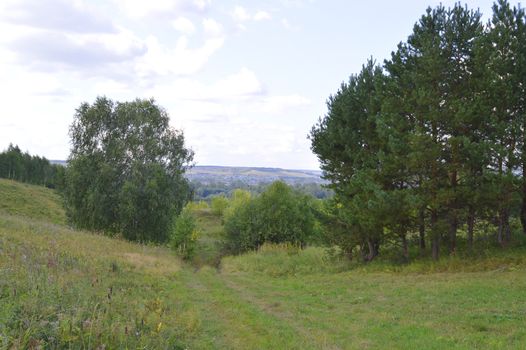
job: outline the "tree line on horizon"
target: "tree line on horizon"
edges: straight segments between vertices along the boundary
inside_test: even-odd
[[[240,189],[246,190],[254,194],[259,194],[266,190],[271,184],[271,182],[260,182],[256,184],[250,184],[240,180],[237,180],[229,183],[221,181],[206,182],[197,180],[192,180],[190,183],[192,190],[194,200],[204,200],[211,201],[218,196],[230,196],[235,190]],[[332,191],[321,184],[313,182],[307,182],[305,183],[293,183],[291,186],[306,194],[309,194],[318,199],[325,199],[331,197]]]
[[[44,157],[30,155],[28,152],[22,152],[18,145],[9,144],[7,149],[0,153],[0,178],[8,179],[38,185],[42,185],[51,188],[58,188],[63,180],[64,171],[64,167],[56,164],[52,164]]]
[[[459,229],[466,230],[466,247],[473,248],[476,222],[485,221],[495,224],[497,242],[504,247],[512,240],[511,219],[519,218],[526,235],[526,18],[524,10],[519,6],[512,7],[507,0],[499,0],[494,4],[492,17],[487,24],[482,23],[481,13],[459,3],[448,9],[441,5],[433,9],[429,8],[415,25],[412,34],[379,66],[371,57],[358,74],[352,75],[327,102],[328,112],[310,131],[311,148],[318,157],[325,175],[335,193],[325,221],[332,231],[331,239],[352,254],[357,248],[368,262],[380,254],[380,247],[388,241],[398,242],[403,248],[404,255],[408,257],[410,239],[416,236],[418,245],[423,253],[430,242],[433,259],[439,259],[441,245],[447,248],[450,254],[456,253]]]

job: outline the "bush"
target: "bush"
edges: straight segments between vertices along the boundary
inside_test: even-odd
[[[188,209],[192,211],[206,210],[209,209],[209,206],[207,202],[202,200],[198,201],[192,201],[188,203],[187,204]]]
[[[189,207],[186,207],[174,221],[170,242],[172,249],[176,250],[185,260],[193,257],[198,236],[198,232],[195,218],[193,216]]]
[[[253,199],[233,199],[234,204],[238,200],[238,205],[230,207],[225,218],[225,229],[228,247],[234,254],[260,247],[264,243],[291,243],[300,246],[304,246],[308,239],[313,235],[315,227],[315,220],[311,209],[312,197],[299,193],[284,183],[279,181],[273,183],[268,189],[259,196]]]
[[[233,192],[228,206],[225,210],[224,215],[225,219],[229,217],[235,213],[239,208],[246,206],[251,202],[252,196],[250,192],[242,189],[235,189]]]
[[[254,249],[261,245],[263,242],[257,232],[257,223],[258,218],[256,205],[254,200],[250,200],[243,206],[231,207],[228,211],[225,220],[226,248],[233,253],[238,253]]]
[[[211,205],[212,213],[217,216],[221,217],[224,213],[229,204],[229,203],[228,199],[224,196],[222,195],[218,195],[220,196],[214,196],[211,201]]]

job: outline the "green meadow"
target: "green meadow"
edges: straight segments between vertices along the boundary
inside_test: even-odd
[[[194,209],[200,232],[198,254],[190,262],[183,262],[167,247],[137,244],[91,232],[73,230],[67,226],[59,197],[52,190],[0,179],[0,349],[7,349],[296,349],[522,349],[526,343],[526,251],[519,247],[471,258],[445,257],[436,263],[422,258],[403,266],[379,260],[367,265],[348,262],[320,247],[312,247],[302,250],[287,245],[277,246],[265,245],[258,251],[234,257],[224,257],[218,247],[222,237],[221,220],[202,207]]]

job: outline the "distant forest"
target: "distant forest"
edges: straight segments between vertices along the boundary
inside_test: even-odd
[[[60,165],[52,164],[45,157],[33,156],[26,152],[22,152],[18,146],[10,144],[7,149],[0,154],[0,178],[10,179],[22,182],[39,185],[43,185],[50,188],[56,188],[62,180],[64,175],[64,167]]]
[[[216,196],[229,196],[237,189],[242,189],[250,192],[254,194],[259,194],[265,191],[270,186],[270,182],[261,182],[257,184],[248,184],[242,181],[236,181],[227,183],[219,181],[215,182],[203,182],[192,180],[190,184],[193,194],[193,198],[196,200],[208,200]],[[308,194],[318,199],[325,199],[329,198],[333,195],[333,191],[322,184],[316,183],[295,183],[290,185],[295,189],[305,194]]]

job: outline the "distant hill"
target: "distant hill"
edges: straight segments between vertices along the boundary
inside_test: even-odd
[[[196,181],[207,184],[220,182],[221,183],[229,184],[237,182],[241,182],[249,185],[253,185],[263,183],[269,183],[277,180],[281,180],[290,184],[302,184],[313,183],[322,184],[327,182],[321,178],[322,172],[318,170],[299,170],[264,167],[243,167],[221,166],[195,166],[186,173],[187,178],[191,181]],[[67,162],[63,160],[49,160],[53,164],[67,165]]]
[[[292,184],[311,183],[326,183],[321,177],[321,171],[311,170],[297,170],[276,168],[258,167],[239,167],[217,166],[196,166],[187,171],[187,177],[192,181],[197,181],[205,183],[218,182],[226,183],[241,182],[248,184],[268,183],[279,180]]]
[[[52,164],[55,164],[65,166],[67,165],[67,161],[65,160],[50,160],[48,161]]]

